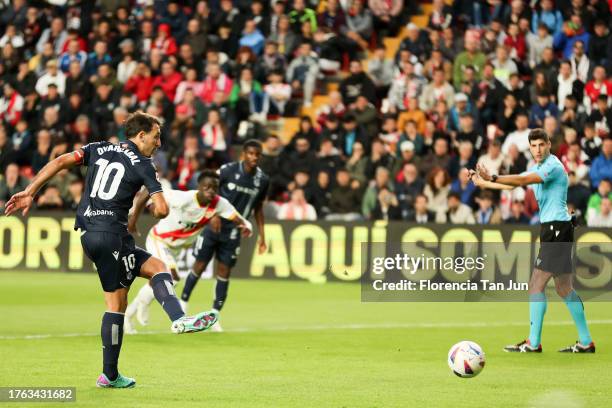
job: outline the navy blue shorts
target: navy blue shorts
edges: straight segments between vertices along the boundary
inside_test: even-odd
[[[223,228],[218,234],[207,228],[204,229],[196,241],[194,248],[194,255],[197,260],[201,261],[206,265],[210,262],[215,254],[218,261],[223,264],[231,268],[235,265],[238,256],[240,252],[240,230],[233,228]]]
[[[85,253],[89,259],[93,261],[96,267],[102,287],[105,292],[113,292],[118,289],[129,287],[140,272],[141,267],[152,255],[143,249],[136,246],[134,239],[130,234],[121,235],[116,233],[95,231],[87,231],[82,233],[81,238],[81,242]]]

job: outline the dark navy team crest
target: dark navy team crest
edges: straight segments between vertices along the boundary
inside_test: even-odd
[[[232,162],[221,167],[220,172],[220,181],[219,194],[230,202],[243,217],[249,218],[253,209],[260,205],[266,197],[269,181],[268,177],[258,166],[253,174],[249,174],[244,171],[242,162]]]

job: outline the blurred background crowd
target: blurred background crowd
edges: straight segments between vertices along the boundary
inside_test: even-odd
[[[521,173],[532,165],[527,136],[531,128],[544,128],[552,140],[552,151],[563,163],[569,176],[568,206],[588,225],[612,227],[612,108],[612,0],[473,1],[331,0],[225,0],[191,1],[144,0],[50,1],[0,0],[0,207],[51,159],[93,141],[125,141],[121,125],[129,113],[139,109],[164,118],[162,147],[153,160],[167,185],[179,189],[194,188],[199,171],[239,158],[241,142],[252,137],[263,141],[262,169],[272,178],[266,210],[270,217],[293,220],[397,220],[459,224],[537,223],[538,207],[530,188],[500,193],[478,190],[468,179],[468,170],[481,163],[493,173]],[[37,198],[37,208],[76,209],[83,190],[83,169],[59,174]]]

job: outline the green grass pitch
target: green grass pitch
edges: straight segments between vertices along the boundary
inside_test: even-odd
[[[577,334],[563,302],[549,303],[543,334],[543,355],[517,355],[502,352],[503,345],[523,339],[528,331],[528,303],[405,303],[361,304],[359,285],[335,283],[316,285],[302,282],[233,280],[222,320],[226,333],[169,334],[169,322],[158,305],[153,305],[148,333],[124,337],[119,371],[138,380],[136,388],[127,390],[96,389],[95,381],[101,370],[100,318],[105,308],[97,277],[92,274],[0,273],[0,386],[77,386],[77,403],[62,406],[95,407],[525,407],[610,407],[612,324],[609,303],[587,303],[587,315],[599,351],[594,355],[564,355],[555,350],[576,340]],[[465,338],[477,342],[484,348],[488,362],[481,375],[472,379],[459,379],[450,372],[446,360],[449,346]],[[194,293],[190,312],[210,308],[213,283],[203,281]],[[137,279],[132,296],[144,281]],[[35,403],[35,407],[58,405]]]

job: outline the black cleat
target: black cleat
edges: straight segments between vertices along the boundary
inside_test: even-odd
[[[540,353],[542,352],[542,348],[541,344],[536,348],[532,347],[529,341],[530,340],[526,340],[514,345],[509,345],[505,347],[504,346],[504,351],[508,352],[531,353]]]
[[[582,345],[578,340],[576,343],[565,348],[559,350],[559,352],[566,353],[595,353],[596,349],[594,343],[592,342],[588,345],[586,346]]]

